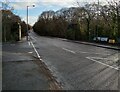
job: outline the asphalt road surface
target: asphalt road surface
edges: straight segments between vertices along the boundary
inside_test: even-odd
[[[35,50],[34,54],[36,54],[36,58],[41,58],[42,61],[45,62],[45,63],[59,82],[60,82],[63,87],[63,89],[69,90],[118,90],[119,88],[119,57],[120,53],[116,50],[109,49],[105,48],[88,45],[81,44],[72,42],[68,42],[64,40],[57,38],[46,37],[42,37],[37,35],[33,32],[31,32],[30,35],[31,40],[28,43],[28,45],[31,45],[34,49]]]

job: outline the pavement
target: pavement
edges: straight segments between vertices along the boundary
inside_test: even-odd
[[[37,58],[40,58],[47,66],[52,72],[52,74],[56,77],[58,82],[62,85],[63,89],[68,90],[119,90],[120,86],[119,88],[119,62],[120,54],[119,50],[115,49],[110,49],[106,47],[101,46],[91,45],[80,43],[78,43],[66,40],[47,37],[39,36],[33,32],[30,33],[31,43],[36,51]]]
[[[57,86],[55,84],[55,80],[52,76],[49,70],[39,59],[35,58],[34,50],[30,44],[29,46],[28,40],[27,42],[24,38],[21,42],[11,43],[3,43],[2,46],[2,89],[3,91],[18,90],[48,90],[57,89]]]

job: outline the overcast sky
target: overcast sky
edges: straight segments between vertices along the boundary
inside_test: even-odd
[[[77,3],[78,2],[82,5],[86,3],[91,3],[96,2],[96,4],[98,0],[6,0],[9,1],[9,5],[13,7],[14,7],[14,8],[13,12],[21,17],[22,20],[26,21],[26,7],[29,6],[29,24],[33,25],[37,20],[39,15],[44,11],[52,10],[56,11],[62,8],[69,7],[74,7],[78,6]],[[104,2],[109,1],[111,0],[109,0],[100,0],[98,1],[106,3]],[[0,0],[0,2],[7,1],[5,0]],[[32,5],[36,5],[35,6],[33,9]]]

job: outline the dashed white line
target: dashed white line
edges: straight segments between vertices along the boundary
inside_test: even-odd
[[[110,55],[110,54],[98,53],[94,53],[82,51],[79,51],[80,53],[89,54],[89,53],[92,54],[104,55]]]
[[[112,54],[108,54],[100,53],[91,53],[93,54],[104,55],[110,55]]]
[[[65,48],[61,48],[64,50],[72,53],[75,54],[75,52],[71,50]]]
[[[79,51],[81,53],[88,53],[90,52]]]
[[[27,52],[31,54],[34,52]]]
[[[104,60],[109,58],[105,58],[97,57],[91,57],[89,58],[96,59],[104,59]]]
[[[98,63],[106,66],[113,69],[118,70],[119,70],[119,67],[114,67],[109,65],[96,60],[89,57],[85,57],[88,59]]]

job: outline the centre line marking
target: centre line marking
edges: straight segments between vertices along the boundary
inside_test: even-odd
[[[90,57],[88,58],[97,59],[105,59],[103,60],[107,59],[105,60],[109,59],[107,58],[96,57]]]
[[[27,52],[31,54],[34,52]]]
[[[89,57],[85,57],[88,59],[98,63],[106,66],[113,69],[118,70],[119,70],[119,67],[114,67],[101,62],[96,60]]]
[[[71,50],[65,48],[61,48],[64,50],[72,53],[75,54],[75,52]]]
[[[90,52],[79,51],[81,53],[88,53]]]
[[[109,54],[98,53],[94,53],[82,51],[78,51],[81,53],[86,54],[94,54],[105,55],[111,55]]]
[[[94,54],[105,55],[110,55],[112,54],[108,54],[100,53],[96,53]]]

